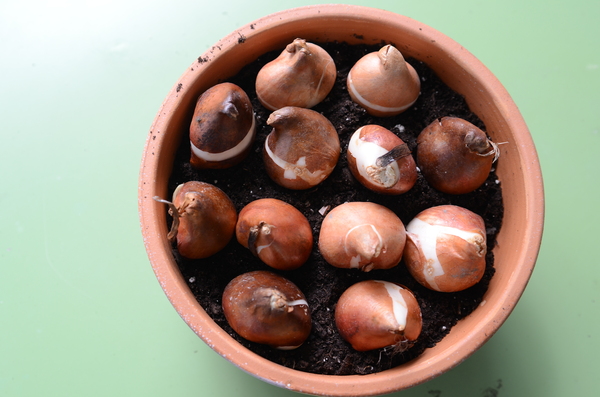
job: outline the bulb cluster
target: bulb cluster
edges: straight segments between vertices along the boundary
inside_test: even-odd
[[[464,208],[452,205],[442,205],[426,209],[405,225],[395,213],[383,205],[370,202],[346,202],[325,213],[318,237],[318,251],[331,266],[365,272],[392,269],[403,261],[413,278],[426,288],[443,293],[461,291],[479,282],[485,270],[486,242],[485,224],[480,216]],[[325,180],[337,165],[341,151],[339,134],[327,118],[311,109],[329,95],[337,75],[335,62],[322,47],[297,38],[275,59],[258,72],[255,85],[259,103],[272,112],[265,124],[273,128],[266,139],[262,152],[265,170],[273,181],[287,189],[298,190],[313,188]],[[420,172],[432,187],[448,194],[465,194],[477,189],[485,180],[499,154],[498,147],[479,128],[459,118],[443,117],[430,124],[418,135],[416,160],[407,144],[391,131],[379,125],[371,124],[359,128],[350,138],[346,156],[351,173],[364,187],[382,195],[402,195],[416,184]],[[291,204],[272,198],[259,199],[249,203],[238,213],[227,195],[215,186],[191,180],[175,189],[172,202],[156,199],[168,205],[173,221],[169,237],[184,258],[205,258],[223,249],[233,236],[257,258],[276,271],[288,271],[300,268],[313,253],[313,231],[306,217]],[[283,276],[268,271],[255,271],[240,275],[229,283],[223,292],[223,310],[229,325],[243,338],[282,349],[297,348],[308,338],[311,328],[310,312],[307,300],[297,286]],[[335,321],[340,334],[355,350],[363,351],[393,346],[402,351],[417,342],[422,327],[421,311],[417,295],[404,286],[383,280],[370,280],[354,284],[340,296],[335,313]],[[240,163],[248,154],[255,138],[256,121],[250,100],[242,88],[230,83],[220,83],[205,91],[198,99],[190,125],[191,165],[197,168],[228,168]],[[357,61],[346,78],[349,97],[374,117],[389,117],[407,110],[419,98],[420,80],[415,70],[395,47],[387,45]]]

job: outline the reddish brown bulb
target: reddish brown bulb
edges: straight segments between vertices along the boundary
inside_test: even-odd
[[[306,108],[310,108],[324,100],[331,90],[336,80],[336,67],[332,58],[323,48],[315,44],[307,42],[303,39],[296,39],[284,49],[282,53],[274,60],[265,65],[259,72],[256,79],[256,91],[259,101],[268,109],[272,111],[288,106],[294,106]]]
[[[341,268],[356,268],[366,272],[375,269],[387,269],[397,266],[402,257],[406,238],[404,225],[394,212],[379,204],[368,202],[348,202],[334,208],[327,214],[322,223],[319,238],[319,249],[324,259],[331,265]]]
[[[245,92],[237,85],[230,83],[221,83],[210,88],[198,98],[190,126],[191,164],[200,169],[213,168],[228,168],[241,162],[248,154],[255,138],[255,119],[253,109],[250,100]]]
[[[411,291],[400,285],[386,281],[368,280],[353,285],[342,294],[335,308],[335,321],[341,336],[356,350],[365,351],[393,346],[399,351],[403,351],[411,347],[419,337],[422,327],[421,311],[418,303]]]
[[[348,165],[355,178],[366,187],[378,193],[394,195],[405,193],[413,187],[417,179],[417,172],[415,162],[408,147],[399,137],[389,130],[379,125],[367,125],[358,129],[351,137],[347,152]]]
[[[340,153],[340,144],[337,132],[329,120],[324,116],[313,110],[296,107],[285,107],[272,113],[266,123],[274,128],[266,138],[263,155],[266,171],[272,180],[284,187],[297,190],[310,188],[320,183],[328,177],[336,166]]]
[[[367,110],[369,114],[379,117],[387,117],[396,115],[405,111],[416,101],[420,92],[420,81],[416,71],[411,65],[407,63],[401,53],[394,46],[386,45],[377,52],[367,54],[354,65],[348,74],[347,83],[348,92],[353,100]]]
[[[484,183],[490,173],[493,162],[497,160],[499,153],[498,145],[489,140],[482,130],[463,119],[454,117],[444,117],[434,121],[421,132],[417,141],[417,163],[424,177],[431,186],[440,191],[451,194],[464,194],[474,191]]]
[[[168,204],[170,208],[169,212],[173,217],[173,222],[171,230],[168,236],[169,240],[175,241],[179,252],[184,257],[192,259],[206,258],[218,252],[228,244],[234,234],[237,217],[237,213],[233,204],[228,196],[217,187],[207,183],[196,181],[190,181],[178,186],[173,193],[173,202],[168,202],[155,196],[155,200]]]
[[[486,263],[485,259],[487,250],[486,241],[486,231],[483,219],[478,215],[462,207],[451,205],[443,205],[427,209],[417,215],[407,226],[407,240],[404,255],[404,261],[411,275],[421,284],[430,289],[442,292],[454,292],[463,290],[472,286],[480,281],[485,271]]]
[[[309,336],[311,328],[311,319],[307,302],[304,296],[297,286],[290,281],[276,274],[265,271],[253,271],[234,278],[226,287],[223,294],[223,311],[230,326],[242,337],[253,342],[269,345],[281,349],[291,349],[299,347]]]
[[[236,228],[236,234],[238,242],[248,249],[265,263],[275,269],[288,270],[296,269],[306,262],[312,250],[313,242],[312,229],[306,217],[292,205],[278,199],[267,198],[254,201],[245,206],[240,212]]]

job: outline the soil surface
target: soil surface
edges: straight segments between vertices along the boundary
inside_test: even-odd
[[[445,116],[461,117],[485,130],[483,123],[469,109],[462,97],[448,88],[424,63],[408,58],[421,78],[421,95],[414,105],[404,113],[390,118],[373,118],[350,99],[346,89],[346,76],[352,65],[366,53],[379,50],[380,46],[327,43],[322,45],[332,56],[338,69],[338,77],[334,88],[327,98],[313,109],[325,115],[333,124],[339,133],[342,150],[339,163],[329,178],[314,188],[303,191],[292,191],[281,187],[270,180],[264,170],[261,150],[270,128],[265,124],[270,112],[261,106],[254,91],[255,76],[262,65],[276,57],[280,51],[265,54],[229,80],[243,88],[252,100],[257,119],[257,136],[253,151],[242,163],[230,169],[198,172],[189,165],[190,151],[188,140],[184,139],[177,153],[169,188],[171,193],[178,184],[191,180],[199,180],[216,185],[229,195],[238,211],[251,201],[267,197],[280,199],[292,204],[306,216],[313,229],[315,244],[309,261],[297,270],[284,272],[270,269],[233,239],[224,250],[210,258],[201,260],[187,260],[174,253],[184,278],[206,312],[225,330],[243,345],[265,358],[294,369],[321,374],[367,374],[391,368],[412,359],[441,340],[457,322],[478,307],[494,273],[492,249],[495,245],[503,214],[501,187],[493,169],[484,185],[472,193],[457,196],[445,194],[431,188],[419,173],[417,184],[408,192],[399,196],[385,196],[369,191],[355,180],[347,167],[346,150],[351,134],[362,125],[379,124],[396,133],[416,155],[416,139],[421,130],[437,118]],[[324,261],[319,254],[317,242],[323,217],[318,211],[323,207],[334,207],[348,201],[369,201],[379,203],[393,210],[406,225],[420,211],[436,205],[453,204],[467,208],[483,217],[487,230],[488,251],[486,272],[481,282],[467,290],[455,293],[442,293],[429,290],[415,282],[401,262],[396,268],[365,273],[355,270],[336,269]],[[237,335],[226,322],[221,305],[222,293],[227,283],[240,274],[254,270],[271,270],[293,281],[305,294],[311,311],[313,326],[308,340],[296,350],[283,351],[246,341]],[[381,279],[403,284],[414,292],[422,310],[423,330],[416,344],[410,349],[401,353],[390,348],[364,352],[356,352],[339,335],[334,324],[334,310],[340,294],[352,284],[365,279]]]

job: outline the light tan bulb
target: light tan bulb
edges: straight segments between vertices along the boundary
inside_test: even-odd
[[[278,57],[261,68],[256,79],[256,92],[259,100],[263,106],[272,111],[288,106],[294,106],[306,108],[311,108],[323,101],[332,89],[336,79],[337,72],[335,64],[332,58],[322,47],[299,38],[288,45]]]
[[[407,63],[401,53],[394,46],[386,45],[377,52],[370,53],[359,59],[349,72],[347,79],[347,87],[352,100],[364,108],[369,114],[379,117],[388,117],[402,113],[416,101],[420,92],[420,81],[416,71],[411,65]]]

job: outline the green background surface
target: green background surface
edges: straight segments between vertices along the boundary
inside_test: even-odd
[[[137,181],[143,147],[150,125],[165,96],[186,68],[216,41],[241,26],[272,12],[317,2],[288,0],[247,2],[101,0],[95,1],[3,1],[0,9],[0,396],[292,396],[297,394],[265,383],[239,370],[207,347],[177,315],[156,281],[142,243],[137,210]],[[519,107],[535,141],[542,166],[546,195],[546,226],[540,255],[529,286],[510,318],[487,344],[458,367],[423,385],[390,395],[406,397],[495,396],[596,396],[598,379],[600,271],[598,264],[600,105],[600,1],[453,0],[449,1],[364,0],[347,2],[390,10],[418,20],[450,36],[479,58],[503,83]]]

